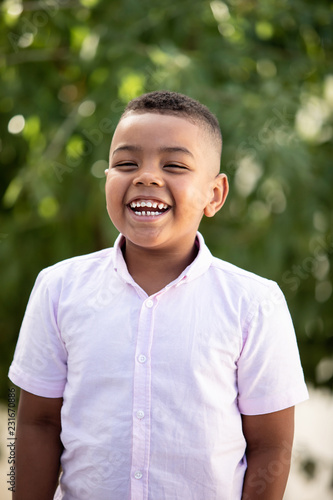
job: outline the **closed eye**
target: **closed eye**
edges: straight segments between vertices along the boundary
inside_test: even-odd
[[[111,168],[121,168],[121,169],[126,171],[127,170],[131,170],[137,168],[137,164],[135,163],[130,162],[127,162],[123,163],[116,164]]]
[[[188,168],[182,165],[174,164],[168,164],[163,167],[166,169],[175,169],[184,170],[188,170]]]

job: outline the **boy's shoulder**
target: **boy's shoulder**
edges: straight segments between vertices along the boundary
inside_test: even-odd
[[[58,262],[45,268],[40,272],[40,276],[53,279],[56,277],[66,277],[69,279],[72,277],[83,277],[93,273],[102,267],[109,264],[112,259],[114,248],[111,247],[87,254],[72,257]]]
[[[112,246],[107,248],[90,253],[71,257],[60,261],[52,265],[45,268],[44,270],[54,270],[59,269],[63,267],[70,267],[74,265],[88,265],[91,263],[101,261],[110,256],[114,249]]]
[[[267,294],[272,293],[272,290],[280,290],[276,282],[253,273],[221,259],[213,256],[211,264],[211,270],[217,277],[223,287],[231,289],[234,293],[242,295],[246,294],[252,297],[256,296],[263,297]]]
[[[212,259],[212,267],[216,269],[221,271],[227,275],[233,278],[240,279],[251,282],[259,283],[268,286],[271,282],[271,280],[258,275],[250,271],[244,269],[238,266],[227,261],[221,259],[217,257],[213,256]]]

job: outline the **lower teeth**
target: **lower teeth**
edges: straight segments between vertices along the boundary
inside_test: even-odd
[[[149,216],[154,216],[159,215],[163,212],[155,212],[147,211],[147,213],[144,211],[140,212],[138,211],[133,212],[137,215],[142,216],[148,215]]]

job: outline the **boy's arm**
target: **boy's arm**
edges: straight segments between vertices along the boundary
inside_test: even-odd
[[[63,398],[47,398],[36,396],[28,392],[21,390],[18,412],[16,439],[16,457],[15,492],[12,500],[52,500],[56,489],[59,474],[62,445],[60,439],[61,424],[60,413]]]
[[[245,476],[243,489],[242,500],[282,500],[288,477],[290,468],[291,454],[294,430],[294,406],[281,411],[267,414],[251,416],[242,415],[243,431],[247,444],[246,454],[247,462],[247,470]]]

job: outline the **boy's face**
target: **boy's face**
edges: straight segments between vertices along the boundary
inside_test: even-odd
[[[194,243],[195,235],[203,215],[212,216],[222,207],[227,194],[228,188],[226,176],[222,174],[218,175],[220,159],[211,137],[204,127],[178,116],[150,113],[139,113],[131,112],[120,121],[116,130],[111,144],[109,168],[107,172],[106,190],[107,210],[114,225],[126,238],[130,244],[151,250],[160,249],[180,252]]]

